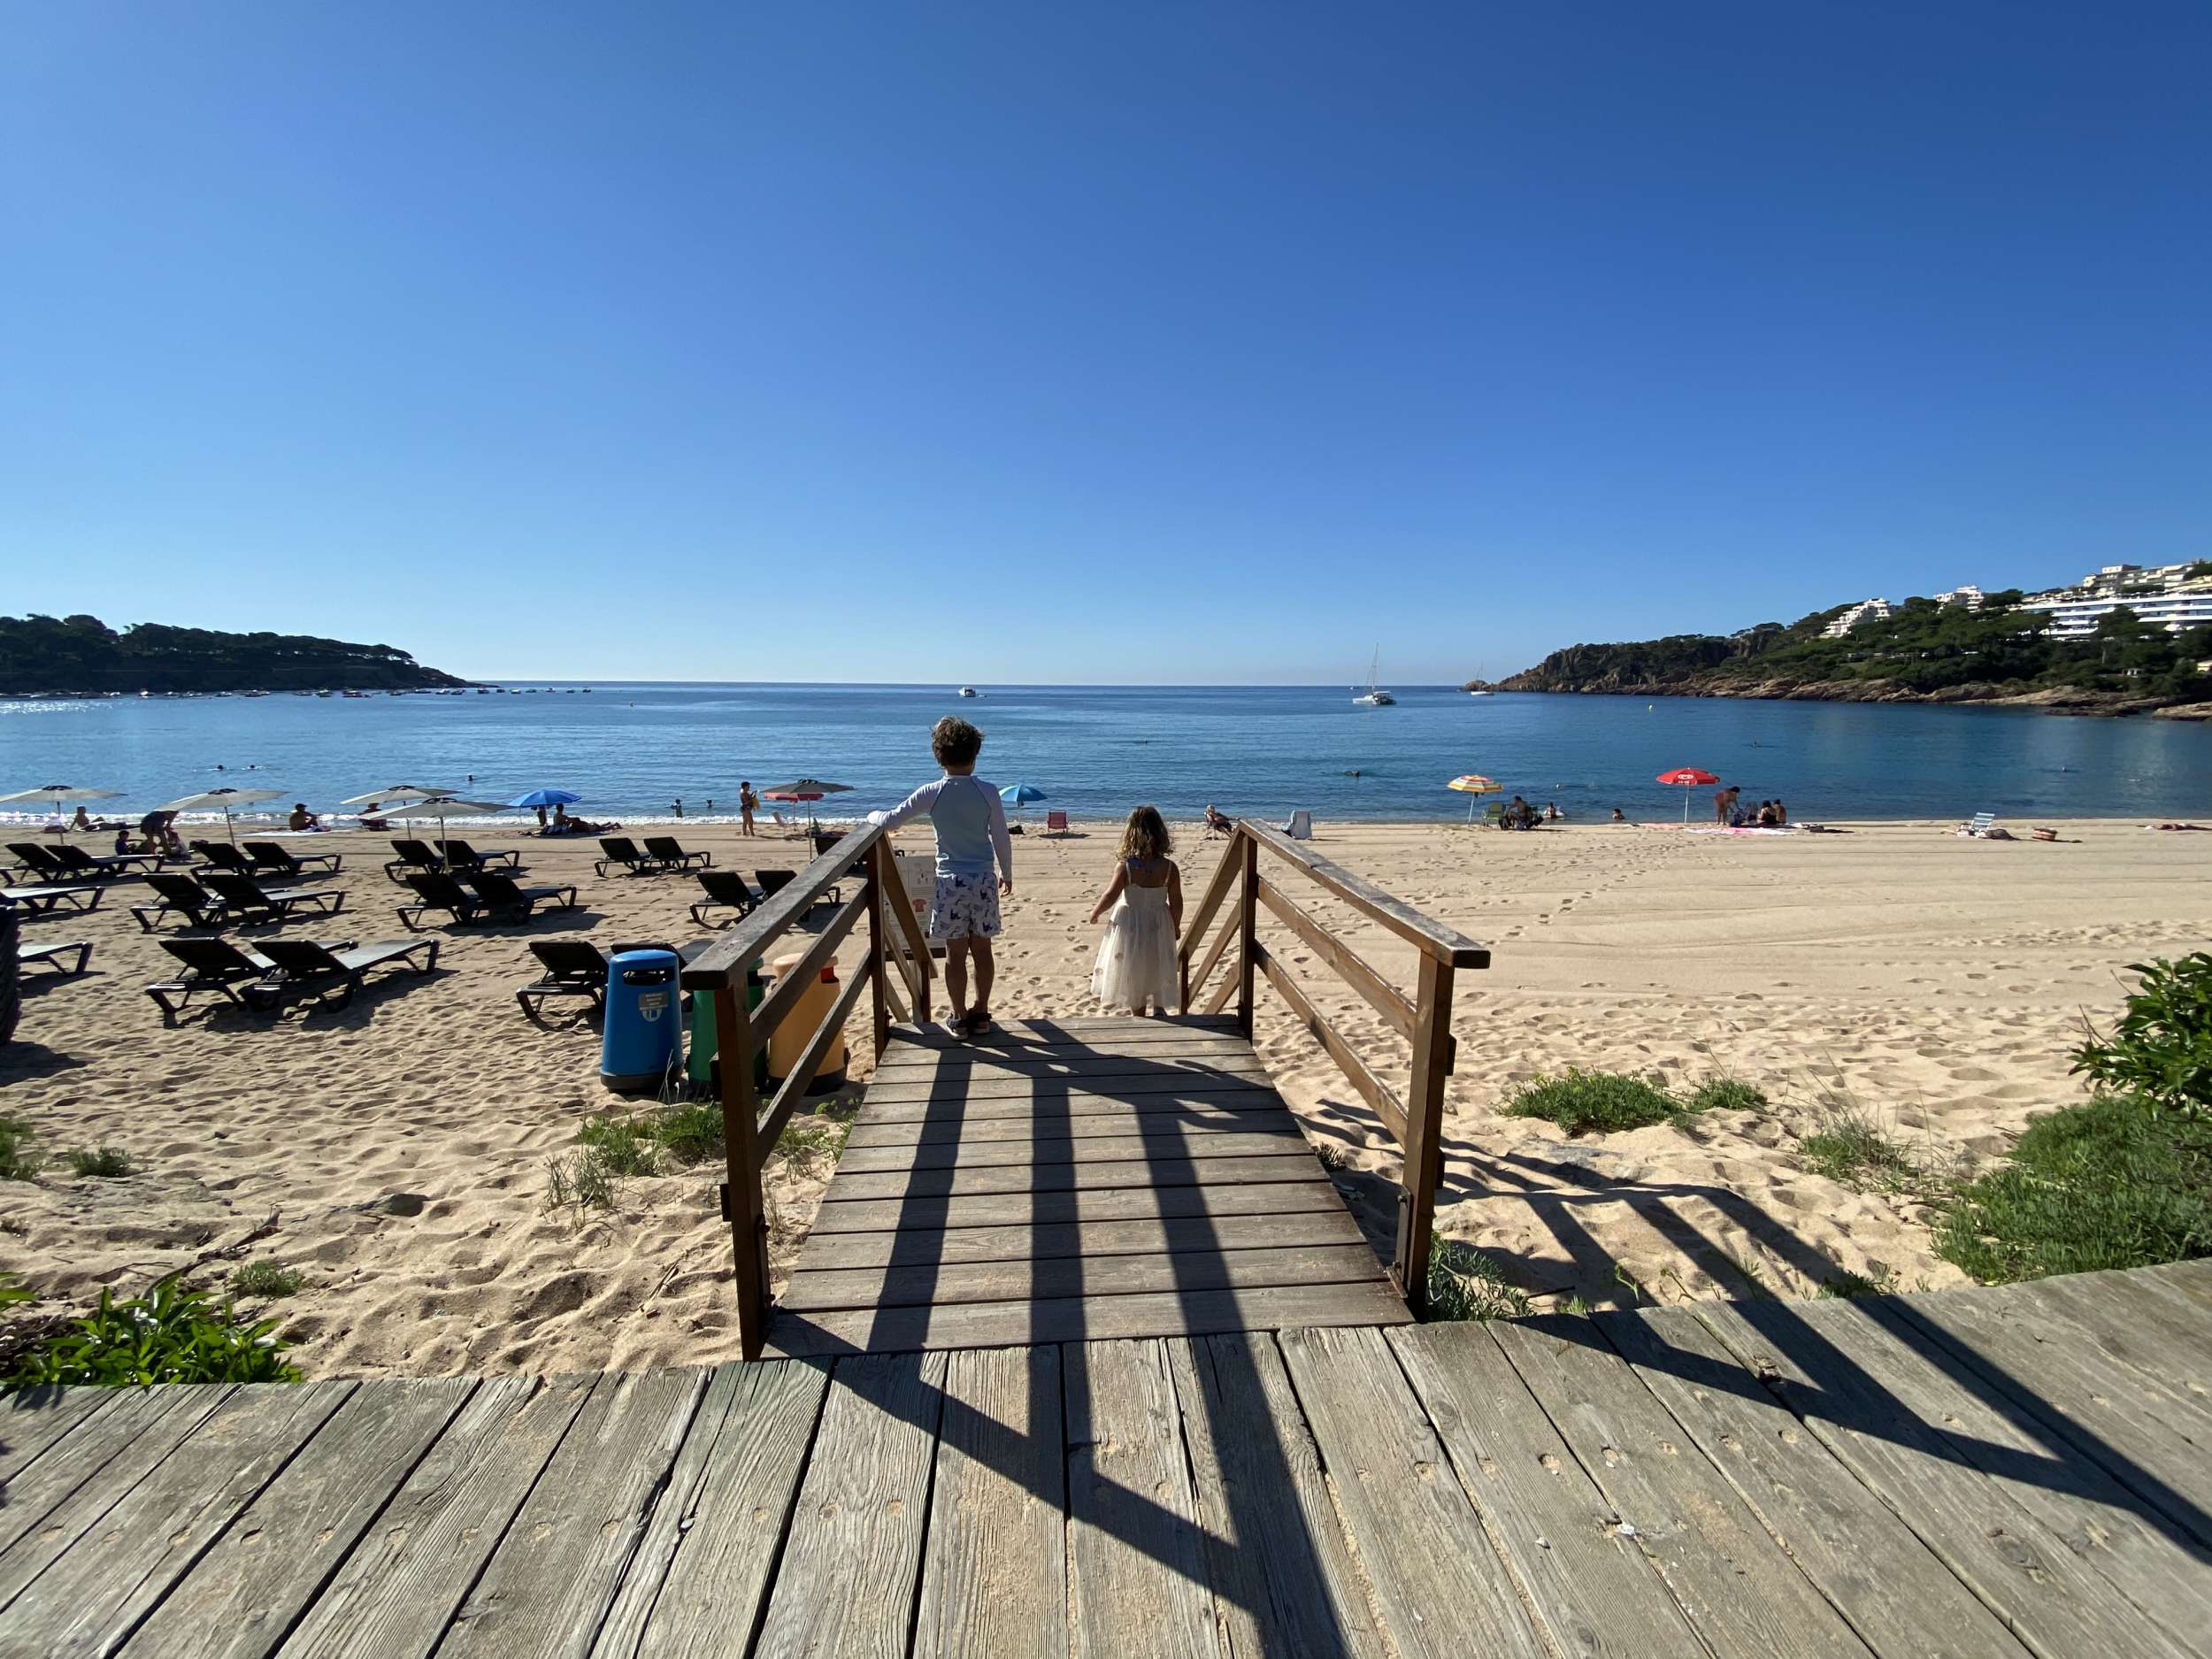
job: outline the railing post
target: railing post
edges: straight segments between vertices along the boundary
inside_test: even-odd
[[[1239,913],[1240,941],[1239,952],[1240,985],[1237,1009],[1238,1025],[1242,1035],[1249,1041],[1254,1033],[1256,919],[1258,898],[1257,841],[1249,835],[1239,833],[1242,863],[1240,882]]]
[[[879,838],[870,849],[868,863],[870,958],[869,966],[872,980],[873,1054],[879,1068],[886,1056],[890,1023],[885,992],[885,974],[892,969],[887,955],[895,946],[887,933],[886,865],[891,856],[887,839]]]
[[[1407,1102],[1407,1135],[1403,1149],[1396,1236],[1392,1272],[1402,1295],[1417,1317],[1426,1314],[1428,1275],[1437,1193],[1442,1179],[1441,1126],[1445,1087],[1452,1064],[1451,1013],[1455,970],[1452,964],[1424,951],[1420,956],[1411,1065]]]
[[[769,1314],[769,1269],[767,1228],[764,1208],[757,1132],[758,1110],[753,1076],[757,1041],[748,1009],[738,989],[744,968],[735,966],[713,990],[721,1079],[720,1093],[726,1150],[725,1213],[731,1228],[741,1351],[747,1361],[758,1357],[764,1345]]]

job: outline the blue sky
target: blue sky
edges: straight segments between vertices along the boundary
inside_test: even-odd
[[[0,87],[0,607],[386,640],[462,673],[685,678],[1343,682],[1380,646],[1386,681],[1502,674],[1565,643],[1783,619],[1847,597],[2065,579],[2094,564],[2212,553],[2212,6],[2185,4],[1156,4],[767,5],[18,4]]]

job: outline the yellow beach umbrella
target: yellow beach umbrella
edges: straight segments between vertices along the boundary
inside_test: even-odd
[[[1449,781],[1446,787],[1478,797],[1485,794],[1502,793],[1502,786],[1488,777],[1479,774],[1471,773],[1461,775]],[[1476,803],[1471,800],[1468,822],[1471,825],[1475,818]]]

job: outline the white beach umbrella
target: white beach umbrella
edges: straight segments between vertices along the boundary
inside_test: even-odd
[[[441,797],[457,800],[461,792],[459,787],[429,786],[399,783],[344,799],[340,804],[349,806],[367,804],[391,805]]]
[[[62,784],[50,784],[23,790],[0,796],[0,805],[28,802],[53,802],[56,817],[62,817],[63,803],[70,802],[87,802],[115,798],[119,792],[105,789]]]
[[[505,810],[504,804],[461,799],[449,795],[438,795],[428,799],[383,810],[380,816],[388,819],[415,820],[434,818],[438,825],[438,840],[442,842],[446,839],[446,821],[449,816],[465,818],[497,813]]]
[[[228,836],[234,846],[236,839],[231,814],[236,808],[282,799],[282,792],[263,789],[246,789],[225,787],[195,794],[164,804],[158,810],[172,812],[220,810],[223,814]]]

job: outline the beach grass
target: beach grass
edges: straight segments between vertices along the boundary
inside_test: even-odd
[[[1753,1084],[1737,1078],[1724,1075],[1713,1078],[1700,1086],[1689,1097],[1687,1107],[1690,1111],[1728,1110],[1758,1111],[1769,1104],[1765,1093]]]
[[[1624,1074],[1571,1068],[1558,1078],[1540,1075],[1523,1084],[1510,1094],[1501,1110],[1507,1117],[1538,1118],[1551,1121],[1575,1136],[1632,1129],[1665,1122],[1682,1115],[1686,1108],[1656,1081]]]
[[[233,1295],[267,1300],[283,1299],[296,1294],[303,1286],[305,1280],[302,1272],[265,1258],[242,1265],[234,1272],[228,1284]]]
[[[2006,1283],[2062,1273],[2138,1267],[2212,1255],[2212,1121],[2164,1109],[2138,1096],[2113,1094],[2055,1112],[2029,1125],[2006,1164],[1960,1187],[1937,1220],[1935,1251],[1984,1283]]]
[[[31,1134],[28,1125],[19,1119],[0,1117],[0,1179],[28,1180],[34,1178],[39,1163],[26,1145]]]
[[[723,1157],[726,1148],[720,1104],[710,1102],[690,1102],[675,1105],[651,1116],[647,1121],[649,1133],[663,1150],[678,1164],[688,1166]]]
[[[1493,1258],[1470,1244],[1437,1233],[1432,1236],[1427,1279],[1428,1317],[1434,1320],[1474,1321],[1528,1317],[1533,1310],[1529,1294],[1511,1283]]]
[[[1853,1104],[1838,1102],[1823,1109],[1820,1129],[1800,1142],[1800,1151],[1809,1170],[1859,1192],[1903,1193],[1924,1183],[1923,1167],[1903,1142],[1883,1129],[1874,1114]]]
[[[73,1149],[65,1156],[72,1171],[79,1177],[106,1179],[119,1178],[132,1174],[134,1167],[128,1155],[120,1148],[103,1146]]]
[[[577,1138],[586,1155],[595,1159],[610,1176],[617,1179],[653,1174],[657,1171],[658,1146],[649,1121],[626,1115],[589,1119],[580,1126]]]

